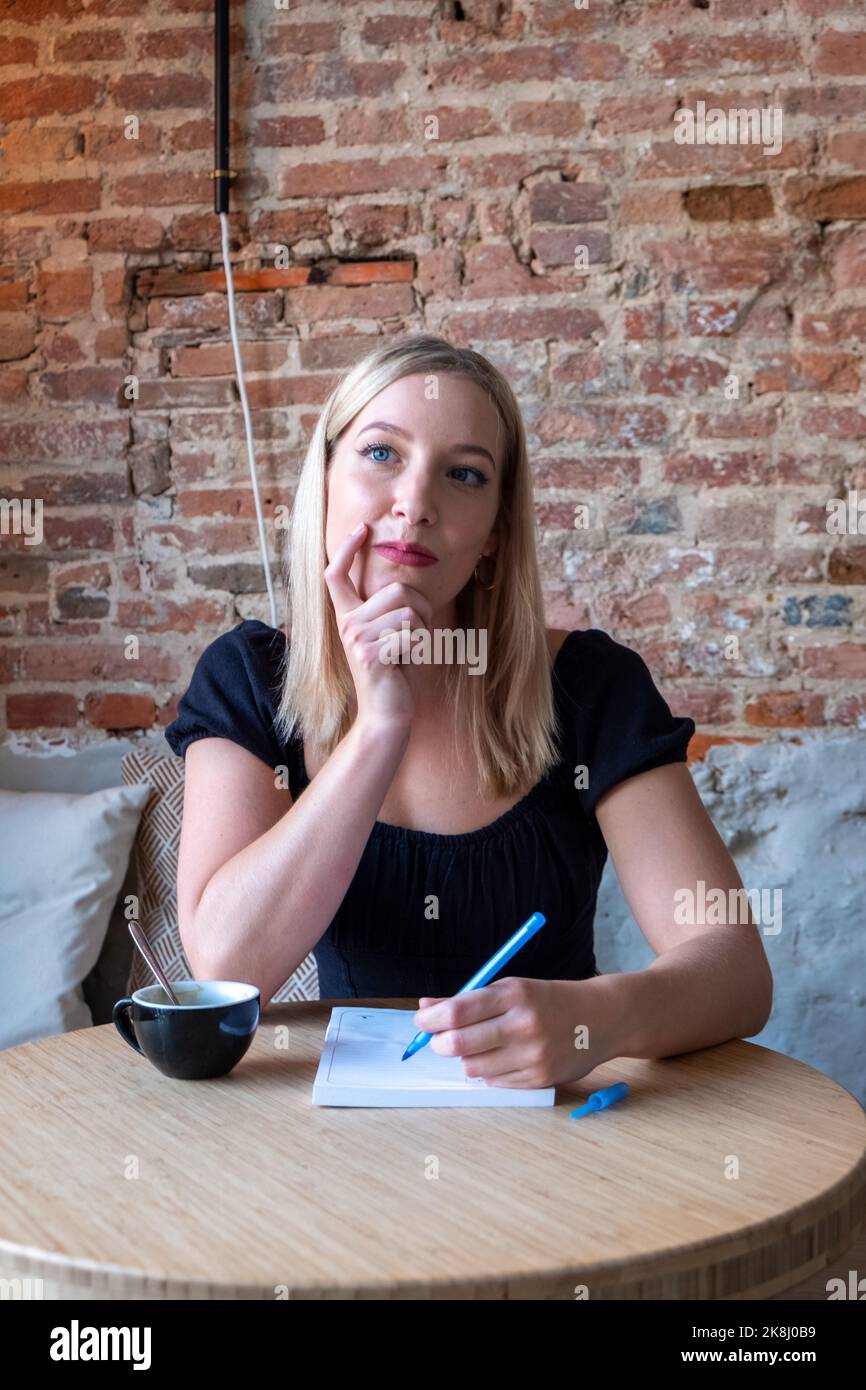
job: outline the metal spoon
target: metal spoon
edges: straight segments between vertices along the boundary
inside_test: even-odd
[[[158,963],[138,922],[130,919],[128,926],[134,942],[150,968],[173,1004],[179,1005],[179,1001],[162,969]]]

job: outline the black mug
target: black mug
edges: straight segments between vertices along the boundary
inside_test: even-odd
[[[248,1050],[256,1031],[260,1016],[260,990],[253,985],[234,981],[206,981],[183,980],[170,983],[180,1003],[173,1005],[161,985],[155,984],[135,991],[132,997],[119,1000],[113,1007],[113,1021],[124,1040],[165,1075],[177,1079],[207,1079],[227,1075]]]

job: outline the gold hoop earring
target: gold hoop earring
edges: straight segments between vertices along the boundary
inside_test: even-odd
[[[474,574],[476,581],[482,589],[488,592],[495,588],[496,581],[495,577],[490,584],[483,583],[478,574],[478,564],[474,570]],[[495,560],[490,556],[485,557],[483,555],[479,557],[479,561],[485,558],[490,559],[495,571]]]

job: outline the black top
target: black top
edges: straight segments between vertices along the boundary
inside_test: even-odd
[[[593,948],[593,923],[598,887],[608,851],[593,811],[603,793],[627,777],[666,763],[683,762],[695,725],[690,718],[673,718],[640,656],[598,629],[570,631],[561,646],[552,669],[560,755],[557,765],[512,808],[482,828],[462,834],[438,834],[375,822],[354,876],[331,924],[314,948],[321,998],[446,996],[454,994],[536,909],[546,916],[546,924],[503,970],[524,977],[580,980],[597,974]],[[240,744],[270,767],[287,766],[293,801],[308,783],[299,734],[285,748],[272,728],[279,698],[278,663],[285,646],[285,634],[257,620],[245,620],[206,647],[165,737],[179,757],[195,739],[216,735]]]

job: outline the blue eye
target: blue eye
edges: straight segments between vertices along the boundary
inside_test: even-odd
[[[365,455],[372,458],[373,451],[381,450],[388,452],[393,452],[389,446],[383,443],[372,443],[365,446],[360,452]],[[387,461],[382,459],[373,459],[374,462],[383,463]]]
[[[364,446],[359,452],[363,455],[370,458],[372,462],[383,465],[388,463],[389,459],[373,458],[373,453],[377,451],[384,451],[388,453],[394,453],[392,447],[382,442],[374,442]],[[474,475],[476,481],[474,485],[480,487],[486,485],[489,480],[480,470],[463,466],[458,466],[452,469],[452,473],[461,473]]]
[[[462,466],[458,466],[451,472],[461,472],[475,475],[478,481],[477,486],[487,485],[488,479],[478,470]]]

